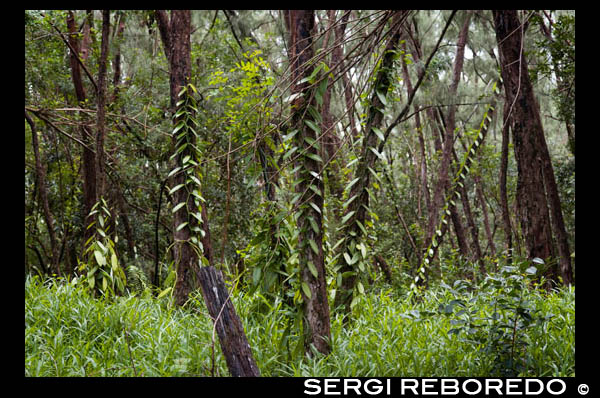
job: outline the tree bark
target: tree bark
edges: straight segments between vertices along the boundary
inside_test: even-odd
[[[554,256],[552,230],[557,238],[560,264],[559,268],[552,267],[546,275],[556,280],[559,273],[566,285],[572,284],[572,273],[568,243],[553,170],[544,135],[539,109],[528,73],[528,64],[523,52],[524,25],[520,22],[516,11],[493,11],[494,23],[499,50],[502,76],[504,81],[506,100],[509,104],[508,116],[512,131],[518,173],[517,188],[517,197],[520,222],[525,240],[529,258],[539,257],[545,260]]]
[[[83,175],[83,194],[84,210],[83,219],[85,220],[83,242],[87,242],[93,230],[86,227],[94,220],[89,214],[96,201],[96,165],[95,154],[93,150],[93,135],[85,125],[80,126],[81,140],[84,143],[82,159],[83,163],[82,171]],[[86,95],[81,76],[79,54],[86,54],[82,58],[87,56],[88,50],[85,46],[86,40],[82,48],[80,48],[80,42],[77,36],[77,27],[73,12],[69,11],[67,18],[67,25],[69,33],[68,41],[71,50],[69,60],[70,60],[71,74],[75,90],[76,98],[79,106],[86,101]],[[87,25],[87,20],[83,25]]]
[[[505,235],[505,249],[508,263],[511,265],[513,254],[512,229],[510,219],[510,215],[508,203],[507,188],[507,179],[508,157],[510,134],[510,127],[508,115],[509,111],[509,104],[506,100],[504,104],[501,152],[500,165],[499,188],[503,223]]]
[[[442,155],[438,177],[434,190],[432,206],[432,211],[429,216],[428,231],[426,242],[431,242],[435,232],[436,225],[439,219],[439,212],[443,205],[445,194],[450,187],[449,173],[454,141],[454,137],[456,105],[451,104],[448,109],[445,122],[445,131],[442,149]],[[455,101],[458,86],[463,67],[465,48],[467,39],[471,13],[467,12],[466,16],[459,34],[455,59],[453,70],[453,76],[449,91],[449,97],[451,101]],[[461,252],[464,256],[469,252],[465,242],[459,218],[455,211],[455,206],[451,206],[450,210],[459,241],[459,245]]]
[[[232,377],[259,377],[260,373],[247,340],[242,323],[236,312],[225,284],[221,271],[212,266],[199,268],[199,276],[201,291],[209,313],[214,323],[214,329],[218,336],[223,354]]]
[[[199,226],[195,217],[190,217],[192,213],[197,213],[198,208],[191,192],[199,187],[186,181],[186,172],[175,173],[173,180],[175,185],[179,184],[190,185],[175,191],[173,200],[173,204],[186,203],[180,210],[175,212],[174,219],[175,260],[177,265],[177,278],[175,288],[175,297],[177,306],[185,304],[190,293],[200,285],[201,290],[210,315],[214,321],[222,350],[232,376],[259,376],[258,368],[254,360],[239,318],[232,305],[222,276],[212,265],[212,258],[206,205],[202,205],[201,214],[202,222]],[[164,10],[156,11],[159,28],[169,63],[171,108],[176,111],[179,94],[189,81],[191,73],[191,14],[190,10],[172,10],[170,19]],[[200,259],[192,242],[193,230],[196,225],[205,233],[200,240],[203,246],[201,252],[205,258],[204,262],[209,267],[199,267]],[[197,160],[197,155],[190,144],[176,156],[177,166],[184,166],[183,158],[188,155]],[[195,143],[196,135],[186,126],[178,131],[185,132],[189,143]],[[173,122],[175,127],[185,116],[175,117]],[[183,222],[189,222],[186,226],[180,227]],[[177,146],[177,139],[174,135],[173,141]],[[192,95],[189,91],[183,95]]]
[[[318,151],[314,145],[309,145],[305,138],[318,144],[321,140],[318,134],[305,123],[305,118],[310,118],[308,107],[317,107],[308,82],[292,85],[292,93],[297,94],[292,103],[293,115],[290,123],[300,131],[295,137],[295,144],[305,156],[298,156],[299,169],[297,176],[300,181],[296,186],[297,192],[301,194],[298,209],[302,214],[298,218],[300,262],[301,266],[301,283],[309,289],[302,288],[304,337],[305,351],[312,356],[311,344],[321,353],[328,354],[331,349],[329,344],[330,334],[330,316],[325,277],[322,217],[324,186],[320,177],[322,165],[318,160]],[[302,11],[292,10],[283,12],[289,34],[292,81],[297,82],[311,73],[314,67],[309,63],[314,56],[313,42],[315,23],[314,10]]]
[[[109,10],[102,10],[103,19],[101,45],[101,53],[99,62],[97,103],[96,138],[96,201],[98,201],[104,196],[105,192],[104,152],[106,97],[106,76],[109,39],[110,19],[110,14]]]

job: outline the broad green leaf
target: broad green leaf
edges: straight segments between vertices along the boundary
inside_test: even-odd
[[[358,197],[358,194],[356,194],[354,195],[343,204],[342,207],[344,209],[353,201]]]
[[[119,264],[118,265],[118,260],[116,255],[113,251],[111,254],[111,262],[112,268],[115,272],[118,268]]]
[[[308,119],[304,119],[304,123],[314,131],[315,133],[320,134],[320,129],[313,121]]]
[[[95,249],[94,254],[97,263],[99,266],[103,266],[106,265],[106,260],[101,252]]]
[[[319,209],[319,208],[315,203],[311,202],[309,202],[309,205],[316,211],[320,214],[321,214],[321,209]]]
[[[351,187],[357,182],[358,182],[360,178],[358,177],[354,179],[346,186],[346,190],[350,191]]]
[[[172,135],[175,135],[179,130],[185,126],[185,124],[183,120],[178,123],[177,124],[174,128],[172,132]]]
[[[177,167],[170,172],[167,177],[170,177],[182,169],[179,166]]]
[[[357,211],[351,211],[344,216],[341,221],[341,224],[345,224],[356,212]]]
[[[359,281],[357,283],[357,287],[360,294],[364,294],[365,292],[363,284]]]
[[[176,212],[186,204],[185,202],[182,202],[178,204],[172,209],[172,211],[170,212],[174,213]]]
[[[184,186],[184,184],[180,184],[174,187],[169,191],[169,195],[171,195],[178,190]]]
[[[179,231],[185,227],[188,223],[187,221],[185,222],[184,222],[178,225],[176,229],[176,231]]]
[[[311,293],[309,286],[305,283],[307,282],[302,282],[301,286],[304,293],[307,297],[309,299],[311,299],[312,296]]]
[[[318,273],[316,268],[313,262],[309,260],[307,263],[308,268],[312,275],[316,278],[318,278]]]
[[[319,250],[316,243],[314,239],[310,239],[308,240],[311,247],[311,248],[316,255],[319,255]]]
[[[310,189],[316,194],[320,196],[322,196],[322,194],[320,189],[313,185],[309,185],[309,189]]]
[[[316,222],[313,217],[309,216],[308,219],[311,226],[314,232],[318,234],[319,232],[319,228]]]
[[[378,90],[376,90],[377,97],[380,99],[381,103],[385,106],[387,106],[387,102],[386,95],[380,91]]]
[[[253,271],[253,283],[254,285],[258,285],[259,282],[262,274],[262,269],[259,267],[255,267]]]
[[[313,160],[323,163],[323,159],[318,155],[314,153],[307,153],[306,156]]]
[[[345,260],[348,265],[352,265],[353,264],[352,259],[348,253],[346,252],[344,252],[343,255]]]
[[[374,132],[381,141],[384,141],[384,135],[380,128],[374,127],[372,127],[373,132]]]

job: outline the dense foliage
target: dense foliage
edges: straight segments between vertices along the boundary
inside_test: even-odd
[[[198,279],[198,267],[213,267],[222,273],[262,376],[427,376],[574,376],[575,222],[575,12],[555,10],[511,11],[224,10],[167,12],[163,10],[25,10],[25,171],[25,371],[27,376],[197,376],[229,374]],[[506,39],[501,35],[510,22],[518,25]]]

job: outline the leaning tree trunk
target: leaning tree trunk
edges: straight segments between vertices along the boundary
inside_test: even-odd
[[[528,64],[523,52],[524,27],[514,10],[510,11],[493,11],[494,22],[500,57],[501,69],[508,106],[508,118],[513,134],[514,149],[518,172],[517,187],[517,199],[520,222],[525,240],[529,258],[538,257],[546,259],[554,255],[552,235],[552,228],[557,239],[560,265],[557,269],[550,269],[546,276],[556,279],[559,274],[566,285],[572,283],[572,271],[568,243],[553,170],[545,140],[538,104],[534,96],[533,87],[528,74]]]

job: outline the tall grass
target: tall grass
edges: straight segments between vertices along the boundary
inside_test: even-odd
[[[27,278],[25,285],[25,375],[33,376],[227,376],[228,372],[210,319],[199,295],[188,309],[182,309],[171,306],[168,297],[158,300],[150,295],[119,297],[107,300],[90,297],[84,290],[69,283],[52,281],[44,283],[37,278]],[[333,314],[331,326],[331,355],[310,357],[292,354],[300,336],[293,326],[292,315],[278,299],[267,299],[259,294],[236,293],[233,301],[243,324],[262,376],[494,376],[498,358],[481,342],[477,344],[459,333],[447,333],[456,326],[457,318],[441,314],[439,308],[457,297],[447,289],[433,286],[418,303],[411,302],[396,289],[388,288],[373,289],[360,297],[351,323],[343,325],[341,316]],[[525,342],[525,349],[521,354],[526,360],[520,376],[574,376],[574,288],[546,293],[533,290],[526,295],[530,305],[537,310],[536,321],[518,337]],[[482,314],[490,309],[482,295],[473,290],[462,297],[470,297],[470,306]]]

